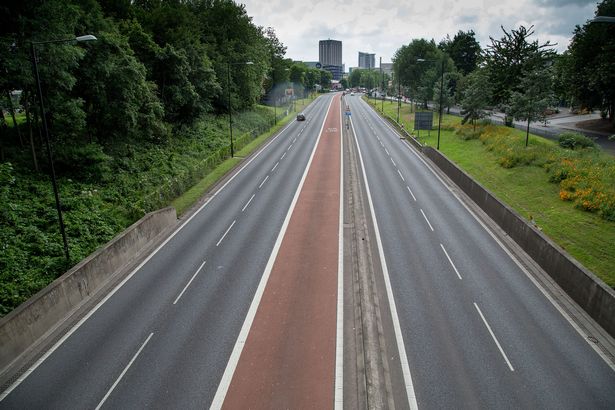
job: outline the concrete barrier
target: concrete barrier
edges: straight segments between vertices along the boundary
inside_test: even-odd
[[[560,287],[612,336],[615,337],[615,291],[580,264],[565,251],[540,231],[529,223],[511,208],[499,201],[496,197],[437,150],[430,147],[423,147],[423,152],[455,183],[531,257],[551,276]]]
[[[64,320],[86,302],[122,267],[129,262],[144,249],[155,241],[160,234],[177,222],[176,209],[169,207],[146,215],[100,249],[96,251],[0,320],[0,374],[4,373],[6,369],[43,336],[50,333]]]

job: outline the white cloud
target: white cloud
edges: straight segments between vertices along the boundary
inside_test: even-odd
[[[386,0],[335,1],[275,0],[236,0],[246,5],[247,13],[257,25],[274,27],[278,37],[287,47],[287,57],[298,60],[318,61],[318,41],[329,38],[343,41],[343,60],[347,68],[357,65],[358,51],[375,53],[377,61],[380,56],[388,63],[398,48],[416,38],[434,39],[437,43],[448,34],[452,37],[460,30],[473,30],[483,48],[490,44],[489,36],[499,39],[502,35],[501,25],[508,31],[522,24],[526,26],[534,25],[535,38],[542,42],[558,43],[557,49],[561,52],[566,49],[576,24],[581,25],[594,16],[595,0],[466,0],[426,0],[420,1]]]

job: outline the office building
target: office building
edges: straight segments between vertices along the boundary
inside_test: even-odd
[[[375,68],[375,54],[371,53],[359,52],[358,55],[358,67],[360,68],[367,69],[371,69]]]
[[[331,72],[334,80],[340,80],[344,72],[344,67],[342,63],[342,42],[338,40],[327,39],[329,40],[319,40],[319,61],[324,69]]]

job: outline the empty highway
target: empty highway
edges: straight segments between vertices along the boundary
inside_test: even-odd
[[[342,387],[356,383],[343,377],[362,377],[342,359],[354,334],[342,334],[345,293],[349,291],[344,255],[345,200],[344,143],[354,144],[363,194],[366,198],[370,238],[384,287],[381,307],[386,307],[385,329],[379,334],[390,348],[386,361],[400,366],[385,370],[396,392],[397,408],[615,408],[615,372],[549,300],[507,249],[418,153],[404,142],[358,95],[325,94],[305,109],[307,121],[293,121],[211,191],[199,207],[183,217],[172,234],[1,395],[0,408],[110,408],[353,408],[352,403],[342,403]]]
[[[344,99],[351,111],[352,124],[373,206],[383,252],[384,270],[389,276],[415,396],[419,408],[613,408],[615,404],[615,373],[549,301],[503,247],[458,199],[415,150],[411,148],[358,96],[348,96]]]

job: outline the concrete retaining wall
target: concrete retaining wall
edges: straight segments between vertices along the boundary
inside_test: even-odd
[[[28,300],[0,320],[0,373],[44,335],[53,329],[94,294],[123,266],[129,262],[143,249],[154,242],[161,233],[176,223],[177,219],[175,209],[170,207],[146,215],[100,249],[96,251]]]
[[[581,265],[566,252],[541,232],[535,228],[512,209],[497,199],[488,191],[438,151],[430,147],[423,147],[423,152],[488,215],[512,238],[555,280],[557,284],[612,336],[615,337],[615,291]]]

